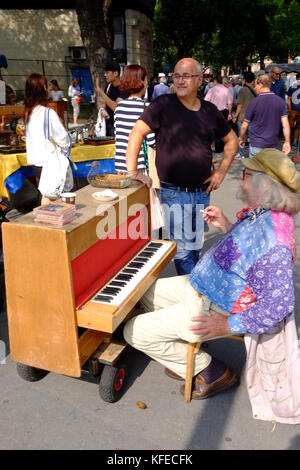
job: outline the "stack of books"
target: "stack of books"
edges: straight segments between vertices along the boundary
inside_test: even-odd
[[[76,208],[74,204],[69,204],[61,202],[54,202],[44,205],[40,206],[34,209],[33,212],[36,222],[42,222],[56,225],[61,226],[68,223],[74,219],[76,211]]]

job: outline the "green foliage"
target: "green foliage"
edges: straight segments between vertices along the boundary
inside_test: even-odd
[[[188,56],[195,58],[204,64],[218,70],[223,66],[229,67],[236,72],[247,68],[255,60],[259,59],[262,64],[265,56],[271,56],[273,60],[286,62],[289,55],[293,56],[300,55],[300,7],[299,0],[227,0],[225,4],[223,0],[157,0],[153,27],[154,35],[154,60],[156,69],[161,69],[163,64],[167,62],[174,66],[178,59]]]

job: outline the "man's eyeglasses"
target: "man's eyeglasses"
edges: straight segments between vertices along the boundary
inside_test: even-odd
[[[247,176],[251,176],[252,173],[249,173],[247,170],[247,168],[244,168],[242,172],[242,178],[244,181]]]
[[[173,80],[176,81],[180,80],[182,78],[184,80],[189,80],[194,77],[198,77],[200,74],[193,74],[185,73],[181,75],[177,73],[173,73]]]

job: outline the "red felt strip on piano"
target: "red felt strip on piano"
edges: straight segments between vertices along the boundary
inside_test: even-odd
[[[131,259],[150,239],[145,232],[145,226],[140,232],[140,236],[137,240],[129,237],[131,223],[141,215],[139,211],[135,216],[128,218],[126,222],[117,227],[116,234],[117,240],[108,238],[98,240],[95,244],[72,261],[71,264],[75,302],[76,308],[80,308],[120,270],[128,263]],[[120,238],[120,234],[124,234],[124,229],[127,236]]]

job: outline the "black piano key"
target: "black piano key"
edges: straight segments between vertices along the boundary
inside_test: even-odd
[[[138,270],[136,269],[130,269],[126,268],[122,270],[122,273],[134,274],[138,273]]]
[[[101,294],[118,294],[121,290],[120,288],[112,287],[105,287],[101,292]]]
[[[158,251],[158,248],[147,248],[147,252],[150,252],[154,254],[155,253]]]
[[[154,254],[153,252],[148,252],[144,251],[140,254],[144,257],[150,258],[155,255]]]
[[[111,281],[108,285],[109,286],[115,286],[124,287],[126,286],[126,282],[122,281],[116,281],[115,280]]]
[[[104,295],[98,295],[93,299],[96,300],[102,301],[110,303],[113,299],[113,297]]]
[[[154,242],[149,242],[151,243],[147,246],[150,247],[156,247],[158,248],[162,246],[163,245],[162,243]]]
[[[119,275],[114,278],[117,280],[121,280],[128,281],[133,277],[132,275],[124,274],[120,273]]]
[[[139,256],[135,258],[134,261],[135,262],[144,262],[144,263],[148,261],[148,259],[140,256]]]
[[[145,263],[134,262],[130,262],[132,263],[128,264],[128,267],[131,268],[141,268],[143,267]]]

